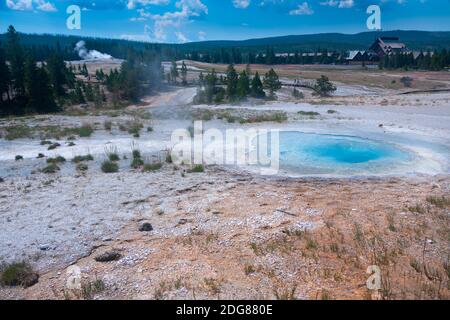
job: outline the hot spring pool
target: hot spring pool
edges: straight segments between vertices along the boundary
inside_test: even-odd
[[[414,157],[412,153],[392,144],[379,142],[378,141],[349,136],[318,134],[312,134],[292,131],[284,132],[279,132],[280,169],[294,174],[305,175],[369,175],[374,174],[378,175],[389,174],[394,174],[408,169]]]

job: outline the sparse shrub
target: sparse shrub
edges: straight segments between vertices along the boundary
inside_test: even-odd
[[[430,196],[426,198],[426,201],[435,206],[439,208],[443,209],[450,206],[450,198],[448,197],[443,196],[441,197],[434,196]]]
[[[196,165],[189,170],[188,172],[191,173],[203,173],[204,171],[204,166],[200,164],[198,165]]]
[[[93,127],[89,124],[83,124],[78,130],[78,135],[81,137],[90,137],[94,131]]]
[[[61,156],[57,156],[56,158],[49,158],[47,159],[47,163],[51,164],[55,164],[64,163],[66,162],[66,159],[65,158]]]
[[[16,155],[15,157],[15,161],[19,161],[24,159],[23,156],[19,155]]]
[[[256,271],[253,265],[246,265],[244,269],[246,275],[249,275],[255,273]]]
[[[152,164],[145,164],[143,167],[142,171],[145,172],[152,172],[160,170],[162,167],[162,163],[154,163]]]
[[[60,170],[60,169],[55,163],[51,163],[46,167],[42,169],[41,170],[42,173],[49,174],[53,174]]]
[[[48,150],[53,150],[61,146],[59,143],[54,143],[50,145],[49,144]]]
[[[405,76],[400,79],[400,81],[405,87],[410,88],[412,86],[413,80],[411,77]]]
[[[153,127],[149,126],[148,128],[147,126],[147,132],[153,132],[154,131]]]
[[[50,145],[53,143],[51,141],[47,140],[42,140],[40,143],[40,145]]]
[[[308,239],[306,246],[306,248],[310,250],[316,250],[318,245],[316,241],[312,239]]]
[[[422,214],[426,214],[428,210],[423,206],[419,204],[414,205],[416,206],[409,206],[408,209],[410,212],[415,213]]]
[[[109,160],[113,162],[115,162],[120,161],[120,157],[118,153],[117,148],[113,146],[110,146],[105,148],[105,153]]]
[[[296,300],[295,296],[297,288],[297,285],[295,284],[290,287],[287,286],[280,289],[274,289],[274,294],[277,300]]]
[[[311,111],[307,112],[303,111],[299,111],[298,114],[302,116],[307,116],[311,117],[320,116],[320,113]]]
[[[66,144],[70,147],[72,147],[76,145],[73,141],[72,141],[71,141]]]
[[[119,168],[117,163],[107,160],[106,160],[102,163],[101,168],[102,172],[107,173],[113,173],[118,172]]]
[[[136,149],[132,151],[132,157],[135,158],[139,158],[140,160],[141,156],[141,152],[138,150]]]
[[[331,109],[326,112],[329,114],[336,114],[337,112],[338,111],[334,110]]]
[[[0,284],[4,286],[10,286],[12,287],[17,286],[30,287],[37,283],[39,279],[39,276],[27,262],[16,262],[14,263],[0,266]]]
[[[110,121],[105,121],[104,124],[104,129],[108,131],[111,131],[112,129],[112,122]]]
[[[83,299],[88,300],[90,300],[94,298],[94,296],[104,291],[106,287],[104,282],[100,279],[96,279],[96,280],[92,282],[90,281],[86,283],[82,283],[82,288],[81,286],[82,291],[82,295]]]
[[[166,163],[170,163],[169,164],[173,163],[173,161],[172,156],[170,152],[168,152],[166,156]]]
[[[79,163],[76,167],[76,170],[81,172],[85,172],[88,171],[89,168],[87,167],[89,166],[83,163]]]
[[[132,163],[131,161],[131,166],[133,169],[137,169],[143,166],[144,165],[144,161],[140,158],[133,158]]]
[[[30,127],[23,125],[17,125],[13,126],[10,126],[5,128],[6,130],[5,139],[10,141],[23,138],[30,138],[32,135],[32,130]]]
[[[414,258],[413,257],[410,261],[410,265],[417,273],[421,274],[423,270],[422,264],[416,259]]]
[[[80,163],[86,161],[93,161],[94,159],[94,157],[93,156],[89,154],[90,155],[80,156],[75,156],[72,160],[73,163]]]

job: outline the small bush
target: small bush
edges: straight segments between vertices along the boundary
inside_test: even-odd
[[[88,171],[89,168],[87,167],[89,166],[83,163],[79,163],[76,167],[76,170],[82,172]]]
[[[32,135],[32,129],[27,126],[23,125],[18,125],[16,126],[11,126],[6,128],[6,130],[5,139],[10,141],[13,140],[24,138],[30,138]]]
[[[0,267],[0,284],[4,286],[22,286],[26,288],[30,287],[37,283],[39,279],[39,276],[28,263],[24,262],[17,262],[8,265],[4,265]]]
[[[105,130],[110,131],[112,130],[112,122],[110,121],[106,121],[105,120],[104,125]]]
[[[133,159],[131,163],[131,167],[135,169],[142,167],[144,165],[144,161],[140,158],[133,158]]]
[[[329,114],[336,114],[337,112],[338,111],[334,110],[331,109],[326,112]]]
[[[42,140],[40,143],[40,145],[50,145],[53,143],[51,141],[47,140]]]
[[[108,156],[109,160],[115,162],[120,161],[120,156],[116,153],[112,153],[108,154]]]
[[[443,209],[447,207],[450,207],[450,198],[442,196],[443,197],[430,196],[425,200],[431,204],[439,208]]]
[[[41,170],[42,173],[49,174],[53,174],[60,170],[60,169],[55,163],[51,163],[46,167],[42,169]]]
[[[320,116],[320,113],[311,111],[307,112],[303,111],[299,111],[298,114],[303,116],[307,116],[311,117]]]
[[[73,157],[75,158],[71,160],[73,161],[71,162],[76,163],[80,163],[86,161],[92,161],[94,160],[93,156],[89,154],[90,155],[80,156]]]
[[[166,156],[166,163],[172,164],[173,162],[172,156],[170,152],[168,152]]]
[[[117,163],[107,160],[102,163],[101,168],[102,172],[107,173],[113,173],[118,172],[119,168],[117,164]]]
[[[145,172],[152,172],[160,170],[162,168],[162,164],[160,163],[155,163],[153,164],[145,164],[142,171]]]
[[[50,145],[49,144],[48,150],[53,150],[61,146],[59,143],[54,143]]]
[[[139,159],[141,158],[141,154],[139,150],[133,150],[132,153],[132,157],[135,158],[139,158]]]
[[[47,163],[51,164],[54,163],[52,164],[65,163],[66,161],[66,159],[64,157],[60,156],[59,156],[55,158],[49,158],[47,159]]]
[[[155,130],[151,127],[147,127],[147,132],[152,132]]]
[[[81,137],[90,137],[94,131],[93,127],[89,124],[83,124],[78,130],[78,135]]]
[[[16,155],[15,157],[15,161],[19,161],[24,159],[23,156],[19,155]]]
[[[200,164],[199,165],[195,165],[194,167],[189,170],[189,173],[203,173],[204,171],[204,166]]]

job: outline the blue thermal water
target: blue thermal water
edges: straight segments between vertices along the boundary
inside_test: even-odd
[[[396,147],[390,144],[349,136],[310,134],[299,132],[280,132],[280,168],[302,174],[368,174],[375,173],[379,174],[388,173],[397,166],[406,165],[411,158],[411,154]]]

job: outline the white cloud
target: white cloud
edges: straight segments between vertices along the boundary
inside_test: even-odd
[[[189,40],[183,33],[179,32],[175,32],[175,34],[179,42],[184,43],[188,42]]]
[[[326,1],[320,2],[320,5],[324,6],[328,6],[342,8],[352,8],[354,5],[354,0],[330,0]]]
[[[136,7],[136,5],[146,6],[151,5],[165,5],[169,4],[170,0],[128,0],[127,4],[127,8],[130,9],[135,9]]]
[[[206,40],[206,32],[202,31],[199,31],[198,34],[198,38],[201,42],[202,41]]]
[[[249,6],[251,2],[251,0],[234,0],[232,1],[234,6],[234,7],[238,8],[243,9],[247,8]]]
[[[167,33],[166,29],[169,27],[180,28],[184,24],[192,21],[193,18],[200,17],[208,14],[208,7],[199,0],[180,0],[176,2],[176,8],[180,10],[172,12],[166,12],[163,14],[154,14],[146,12],[144,9],[139,9],[138,11],[141,17],[148,19],[154,20],[154,29],[153,33],[155,38],[159,41],[164,41],[167,37]],[[179,35],[175,34],[179,40],[180,40]]]
[[[9,9],[13,10],[22,11],[28,11],[37,10],[47,12],[56,12],[57,10],[54,4],[44,0],[6,0],[6,5]]]
[[[288,13],[291,15],[312,15],[314,12],[307,2],[303,2],[302,4],[298,5],[297,9],[292,10]]]

